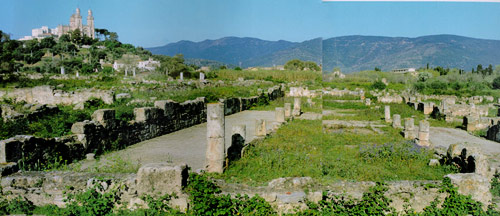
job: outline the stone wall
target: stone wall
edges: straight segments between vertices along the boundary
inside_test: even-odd
[[[107,104],[112,104],[114,100],[114,92],[106,90],[88,90],[90,89],[83,90],[79,90],[72,92],[67,92],[60,90],[56,90],[51,86],[37,86],[32,88],[23,88],[15,89],[4,91],[0,91],[0,97],[12,98],[16,102],[24,101],[28,103],[37,104],[46,104],[55,105],[59,104],[68,105],[82,103],[92,98],[99,98],[103,100]]]
[[[379,96],[377,97],[377,101],[380,103],[401,103],[403,102],[403,98],[401,96],[397,95],[382,95],[384,96]]]
[[[463,118],[463,123],[464,129],[465,127],[467,131],[475,131],[489,128],[491,126],[495,125],[500,119],[500,117],[487,117],[471,116],[467,116]]]
[[[314,90],[310,90],[306,87],[307,88],[301,87],[290,87],[290,91],[286,93],[288,97],[318,97],[321,93],[321,92]]]
[[[202,97],[181,103],[170,100],[155,101],[155,107],[134,108],[135,119],[129,122],[117,120],[113,109],[103,109],[95,111],[92,115],[92,119],[74,123],[71,129],[72,135],[64,137],[49,139],[45,139],[28,136],[17,136],[13,138],[0,141],[0,163],[15,162],[23,162],[25,166],[33,166],[37,163],[41,163],[59,156],[64,160],[70,161],[82,158],[88,153],[101,153],[106,150],[112,150],[118,147],[123,147],[189,127],[206,122],[206,100]],[[274,87],[257,97],[220,99],[225,101],[225,115],[227,115],[246,110],[258,103],[259,99],[274,100],[284,95],[284,91],[279,87]]]
[[[103,174],[71,172],[28,172],[18,173],[5,177],[1,178],[1,192],[8,198],[24,197],[38,206],[53,204],[61,207],[65,207],[64,194],[65,191],[69,193],[80,192],[91,188],[96,184],[102,184],[104,192],[115,190],[123,203],[127,203],[129,208],[136,208],[135,204],[146,208],[144,201],[140,199],[141,196],[147,194],[154,196],[175,193],[179,196],[170,203],[174,206],[184,211],[187,207],[187,196],[182,192],[182,188],[186,186],[188,175],[187,165],[183,164],[175,164],[159,163],[157,164],[147,164],[140,168],[137,174],[133,173],[123,173]],[[68,187],[74,188],[70,191]]]
[[[114,191],[119,195],[121,202],[126,204],[126,208],[133,209],[139,207],[146,207],[145,202],[140,197],[146,194],[154,196],[160,196],[166,194],[176,193],[178,197],[170,202],[173,207],[185,211],[189,205],[188,195],[182,189],[186,186],[188,179],[188,167],[184,164],[157,163],[143,165],[137,173],[105,174],[70,172],[22,172],[1,178],[1,192],[8,198],[24,197],[38,206],[53,204],[62,207],[66,206],[64,191],[71,193],[87,190],[100,183],[104,192]],[[267,186],[252,187],[247,185],[227,183],[222,180],[216,180],[216,184],[221,188],[223,194],[246,194],[251,197],[257,194],[265,199],[278,213],[290,213],[300,209],[306,209],[305,201],[317,202],[321,200],[324,192],[331,196],[337,195],[349,199],[361,199],[364,193],[368,192],[369,188],[375,186],[375,182],[362,182],[340,181],[324,185],[317,185],[311,177],[289,177],[275,179],[269,182]],[[391,181],[387,183],[388,190],[384,195],[392,200],[390,206],[395,208],[399,212],[404,210],[406,203],[419,213],[436,198],[442,202],[448,194],[439,192],[440,181]],[[452,174],[448,175],[462,194],[471,195],[473,199],[489,205],[491,198],[489,191],[489,182],[477,174],[468,173],[466,174]],[[73,190],[67,190],[69,186]]]

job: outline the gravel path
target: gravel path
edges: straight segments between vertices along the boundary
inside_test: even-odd
[[[205,160],[206,140],[206,130],[207,124],[203,123],[165,135],[135,144],[123,150],[117,151],[106,155],[101,158],[101,163],[108,158],[115,158],[117,157],[142,164],[171,161],[172,162],[185,162],[194,170],[203,168]],[[249,142],[255,138],[255,123],[256,119],[265,119],[268,130],[272,128],[272,124],[275,119],[275,113],[272,111],[244,111],[225,117],[226,150],[231,145],[231,136],[232,126],[246,124],[247,138],[246,142]],[[96,161],[85,161],[81,167],[84,168],[94,165]]]

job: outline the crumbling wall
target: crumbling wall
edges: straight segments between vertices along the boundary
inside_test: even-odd
[[[51,86],[37,86],[32,88],[26,88],[14,89],[6,91],[0,91],[0,97],[12,98],[16,102],[24,101],[28,103],[37,104],[46,104],[55,105],[59,104],[68,105],[82,103],[92,98],[97,98],[102,99],[104,103],[108,104],[112,104],[114,100],[114,92],[107,90],[101,90],[91,89],[79,90],[72,92],[67,92],[60,90],[56,90]]]
[[[45,139],[28,136],[22,136],[0,141],[0,163],[17,162],[23,161],[27,166],[32,166],[39,161],[46,161],[58,155],[70,161],[81,158],[88,153],[101,153],[107,150],[112,150],[118,147],[124,147],[182,129],[206,122],[207,111],[205,98],[202,97],[181,103],[170,100],[155,101],[155,107],[134,108],[135,119],[129,122],[116,119],[114,109],[102,109],[94,112],[92,119],[74,123],[71,129],[73,135],[61,138]],[[225,116],[248,109],[257,103],[260,97],[265,97],[269,100],[273,100],[284,95],[283,90],[278,86],[270,89],[258,97],[223,99],[225,103]]]

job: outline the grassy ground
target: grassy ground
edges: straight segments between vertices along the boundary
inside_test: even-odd
[[[312,98],[313,105],[309,105],[307,102],[307,97],[301,97],[301,108],[302,112],[306,112],[321,113],[322,111],[322,106],[323,102],[322,98],[318,97]],[[283,97],[285,98],[280,98],[274,101],[271,101],[268,105],[262,106],[253,107],[252,110],[258,110],[273,111],[278,107],[284,107],[284,103],[290,103],[293,109],[294,98],[292,97]]]
[[[258,80],[265,80],[277,82],[297,82],[295,81],[304,82],[314,82],[320,82],[322,78],[322,73],[317,71],[306,71],[270,70],[254,70],[256,71],[248,70],[235,70],[228,69],[224,70],[220,70],[216,71],[217,79],[230,80],[236,80],[241,77],[247,80],[251,79]]]
[[[341,103],[330,101],[334,99],[337,100],[341,99],[344,100],[352,100],[352,96],[344,97],[340,97],[324,96],[323,99],[324,103],[323,104],[324,109],[339,110],[344,113],[349,114],[357,114],[354,116],[347,115],[345,116],[324,116],[325,120],[331,119],[354,120],[364,120],[369,121],[380,120],[384,118],[384,108],[386,105],[390,106],[391,116],[398,113],[401,117],[402,125],[404,125],[404,118],[413,118],[416,126],[420,120],[427,119],[432,127],[443,127],[456,128],[461,126],[463,124],[460,122],[453,122],[449,123],[443,120],[428,118],[420,111],[418,111],[411,107],[406,104],[386,104],[372,103],[371,106],[367,106],[363,103],[352,102],[346,103]],[[346,111],[341,111],[344,109]]]
[[[257,142],[242,158],[231,165],[224,174],[217,176],[231,182],[247,183],[253,185],[259,185],[274,179],[283,177],[309,176],[321,183],[325,183],[338,180],[373,181],[392,180],[439,179],[451,170],[444,167],[430,167],[426,165],[432,156],[431,152],[406,143],[400,135],[398,130],[387,127],[383,129],[385,134],[372,134],[368,135],[346,131],[342,133],[323,133],[321,120],[295,120],[279,129],[276,134],[262,141]]]

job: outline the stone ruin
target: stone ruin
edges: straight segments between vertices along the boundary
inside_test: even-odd
[[[61,90],[57,90],[52,86],[37,86],[32,88],[23,88],[8,90],[0,90],[0,97],[7,98],[12,98],[15,102],[19,102],[23,101],[27,103],[34,104],[41,104],[56,105],[60,104],[67,105],[82,103],[92,98],[97,98],[101,99],[104,103],[108,104],[112,104],[114,101],[114,91],[104,90],[89,89],[66,92]]]
[[[171,100],[155,101],[155,107],[134,108],[135,119],[129,122],[122,121],[115,118],[115,111],[111,109],[103,109],[95,111],[92,115],[92,120],[74,123],[71,129],[72,134],[67,136],[47,139],[30,136],[19,135],[9,139],[0,141],[0,163],[17,162],[21,161],[28,166],[32,166],[36,163],[49,160],[55,156],[61,156],[63,160],[71,161],[75,159],[82,159],[88,153],[100,153],[111,148],[117,141],[120,146],[128,146],[146,140],[198,124],[202,123],[207,121],[207,107],[205,99],[201,97],[195,100],[179,103]],[[284,95],[280,87],[274,87],[269,89],[267,93],[263,93],[259,96],[244,98],[229,98],[224,100],[224,115],[247,110],[259,101],[259,97],[265,97],[269,100],[273,100]]]

